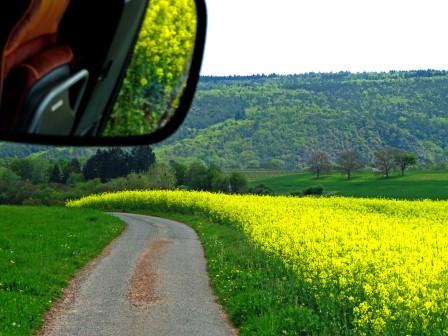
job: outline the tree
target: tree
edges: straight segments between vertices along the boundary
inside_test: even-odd
[[[105,152],[103,164],[102,169],[99,176],[103,182],[109,180],[113,178],[127,176],[130,172],[130,162],[128,153],[122,148],[113,148]]]
[[[176,182],[176,178],[174,169],[168,165],[162,163],[158,163],[153,165],[149,168],[148,174],[149,178],[149,185],[151,189],[160,189],[165,190],[174,189]]]
[[[199,162],[193,162],[189,167],[186,176],[186,182],[185,180],[187,186],[194,190],[208,190],[210,186],[209,183],[208,173],[208,169],[203,163]]]
[[[391,147],[388,147],[377,150],[375,153],[375,159],[374,163],[377,170],[387,178],[389,177],[391,170],[395,167],[396,163],[396,155],[401,151],[397,148]]]
[[[22,179],[25,180],[31,180],[32,176],[32,166],[30,160],[26,159],[16,159],[12,161],[10,165],[10,169],[18,176]]]
[[[85,180],[91,180],[97,178],[99,178],[100,174],[100,170],[102,169],[102,151],[98,150],[95,155],[91,156],[86,162],[82,170]]]
[[[65,183],[72,186],[84,181],[83,175],[80,173],[73,173],[75,172],[71,173],[70,174],[68,178]]]
[[[81,171],[81,166],[79,160],[76,158],[74,158],[64,167],[62,175],[62,181],[63,183],[67,183],[68,180],[72,174],[79,174],[83,171]]]
[[[395,158],[395,162],[399,169],[400,169],[401,175],[402,176],[404,176],[405,170],[410,166],[412,166],[416,164],[416,157],[414,154],[401,151],[396,154]]]
[[[61,170],[58,164],[54,164],[49,177],[49,182],[52,183],[61,183],[63,182],[63,178]]]
[[[10,169],[4,167],[0,167],[0,204],[6,204],[11,203],[12,195],[14,195],[19,188],[21,183],[20,177]]]
[[[338,167],[343,173],[347,175],[347,179],[350,180],[353,173],[354,172],[362,168],[363,166],[362,161],[358,152],[352,149],[348,149],[343,151],[338,155],[337,162]]]
[[[247,179],[244,175],[240,173],[235,172],[230,175],[230,176],[229,180],[231,192],[236,193],[245,193],[248,189],[248,184]]]
[[[129,160],[128,165],[129,163],[130,172],[138,173],[142,173],[147,171],[150,167],[152,165],[156,162],[156,158],[154,152],[150,146],[137,146],[132,149],[129,155]]]
[[[208,187],[207,190],[214,191],[220,191],[224,192],[228,191],[229,187],[229,179],[216,164],[211,164],[208,168],[207,174],[208,180],[207,185],[208,183]]]
[[[16,182],[20,181],[20,177],[15,173],[11,170],[5,167],[0,167],[0,185],[4,185],[5,186],[10,185]]]
[[[83,174],[85,179],[88,180],[96,178],[100,178],[103,183],[108,181],[113,178],[126,176],[130,173],[129,164],[129,154],[121,148],[113,148],[108,150],[98,150],[95,155],[88,159],[83,169]]]
[[[176,185],[179,186],[184,185],[185,183],[187,171],[188,167],[184,165],[173,160],[170,161],[170,166],[174,169],[176,178]]]
[[[40,158],[27,158],[25,159],[16,159],[11,162],[10,169],[24,180],[28,180],[35,184],[44,183],[48,182],[49,175],[50,165],[48,161]]]
[[[321,174],[330,170],[331,168],[331,164],[330,159],[328,153],[327,153],[323,151],[314,151],[310,156],[308,160],[308,162],[309,170],[315,174],[317,179],[319,179]]]

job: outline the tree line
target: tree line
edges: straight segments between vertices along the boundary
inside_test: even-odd
[[[346,175],[348,180],[350,180],[353,174],[366,166],[359,152],[354,149],[347,149],[338,153],[335,162],[332,161],[328,152],[321,150],[314,151],[310,154],[307,162],[309,170],[319,179],[322,174],[328,172],[333,169],[339,170]],[[403,175],[404,177],[405,171],[408,167],[416,165],[416,155],[395,147],[386,147],[378,149],[374,153],[374,159],[371,164],[374,172],[388,178],[393,170],[399,170],[402,177]]]
[[[186,165],[173,161],[168,163],[158,162],[152,148],[148,146],[131,148],[121,148],[99,149],[90,158],[58,159],[47,159],[37,156],[18,159],[0,159],[0,204],[53,205],[63,205],[67,199],[73,199],[85,196],[90,194],[126,190],[167,189],[186,189],[233,193],[243,193],[251,191],[244,176],[238,173],[227,174],[217,166],[196,162]]]

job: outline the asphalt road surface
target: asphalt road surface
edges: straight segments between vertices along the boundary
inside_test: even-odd
[[[69,295],[72,299],[64,300],[52,315],[42,333],[49,336],[71,336],[130,335],[135,336],[146,335],[195,335],[213,336],[235,334],[216,302],[209,285],[205,259],[201,245],[194,231],[183,224],[169,220],[147,216],[119,213],[115,214],[129,225],[107,254],[98,261],[79,282]]]

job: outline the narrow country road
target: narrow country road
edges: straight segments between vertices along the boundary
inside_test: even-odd
[[[41,334],[47,336],[67,336],[78,335],[82,336],[117,335],[123,336],[156,335],[202,335],[213,336],[234,334],[219,306],[215,302],[208,280],[202,247],[194,231],[183,224],[169,220],[147,216],[116,213],[115,215],[127,223],[127,228],[112,246],[111,250],[95,264],[79,282],[68,296],[51,315]]]

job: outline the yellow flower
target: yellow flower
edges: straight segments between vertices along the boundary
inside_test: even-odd
[[[433,334],[443,334],[443,330],[429,328],[444,328],[445,324],[440,322],[440,318],[448,315],[448,275],[446,271],[448,263],[448,201],[403,201],[376,199],[336,198],[305,198],[216,194],[204,192],[170,191],[127,191],[85,197],[79,200],[68,202],[68,206],[107,209],[158,209],[199,213],[215,221],[241,228],[253,242],[267,253],[282,259],[300,278],[306,292],[306,300],[311,299],[321,312],[334,306],[335,299],[352,309],[354,334],[362,335],[377,334],[395,334],[398,320],[403,334]]]
[[[148,80],[146,78],[142,78],[140,81],[141,86],[146,87],[148,83]]]

